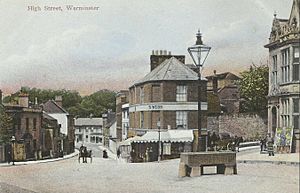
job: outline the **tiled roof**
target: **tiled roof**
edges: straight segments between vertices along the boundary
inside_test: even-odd
[[[76,119],[75,120],[75,126],[97,126],[101,125],[102,127],[103,123],[103,119],[101,118],[78,118]]]
[[[224,73],[216,74],[216,77],[219,79],[224,79],[239,80],[240,78],[238,76],[230,72],[226,72]],[[212,75],[210,76],[205,77],[208,79],[212,79],[215,75]]]
[[[50,100],[45,103],[40,106],[42,106],[44,111],[49,114],[50,112],[50,114],[53,113],[51,114],[57,113],[61,113],[68,114],[68,113],[65,109],[61,107],[53,100]]]
[[[184,64],[174,57],[171,58],[166,60],[140,80],[137,81],[133,84],[135,85],[147,82],[157,81],[168,80],[198,80],[198,74],[192,70],[186,65]],[[202,79],[205,80],[205,78]]]

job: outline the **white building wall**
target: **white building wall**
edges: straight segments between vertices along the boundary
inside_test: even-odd
[[[110,127],[109,132],[110,130],[110,136],[113,138],[117,138],[117,131],[116,122]]]
[[[68,120],[67,115],[69,115],[65,113],[61,113],[57,114],[59,113],[52,114],[48,113],[51,117],[55,118],[58,122],[58,124],[61,124],[61,131],[60,129],[61,133],[62,133],[66,135],[68,134]]]

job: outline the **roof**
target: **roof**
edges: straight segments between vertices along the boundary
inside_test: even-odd
[[[50,120],[54,120],[52,121],[56,120],[57,122],[57,119],[56,119],[44,112],[43,113],[43,118]]]
[[[178,80],[182,81],[184,80],[191,81],[198,80],[198,74],[192,70],[186,65],[184,64],[174,57],[170,57],[172,58],[166,60],[163,62],[157,67],[149,73],[143,78],[135,82],[134,85],[141,84],[147,82],[159,81],[168,80]],[[207,80],[204,77],[203,80]]]
[[[93,118],[79,118],[75,119],[75,126],[102,126],[103,124],[103,119],[101,118],[95,118],[91,117]]]
[[[214,75],[208,76],[205,78],[210,79],[211,79],[216,76],[218,79],[225,79],[238,80],[241,78],[236,75],[230,72],[224,72],[226,73],[222,73]]]
[[[53,100],[50,100],[45,103],[40,106],[42,106],[44,111],[49,114],[50,112],[50,114],[59,113],[64,113],[68,114],[68,113],[65,109],[61,107]]]
[[[193,131],[194,130],[177,130],[173,129],[175,130],[169,130],[160,132],[160,141],[165,142],[192,142],[194,138]],[[133,142],[140,143],[154,142],[158,142],[159,136],[159,132],[157,131],[148,131],[148,132],[141,137],[141,138],[134,140],[133,141]]]
[[[120,142],[119,145],[120,146],[130,146],[133,141],[138,140],[142,137],[138,136],[135,136],[130,138],[129,138],[124,141]]]

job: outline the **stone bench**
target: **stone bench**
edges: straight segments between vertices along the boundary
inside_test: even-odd
[[[204,174],[203,171],[203,167],[208,166],[216,166],[217,168],[217,174],[223,174],[228,175],[237,174],[236,159],[236,153],[234,152],[188,152],[186,153],[181,153],[180,157],[179,172],[179,177],[189,176],[192,177],[200,176]]]

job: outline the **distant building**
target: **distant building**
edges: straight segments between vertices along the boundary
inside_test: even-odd
[[[103,142],[103,119],[101,118],[95,117],[92,117],[88,118],[76,118],[75,121],[75,140],[77,144],[92,143],[96,143],[101,145]]]
[[[240,80],[240,78],[234,74],[230,72],[228,72],[217,74],[214,70],[214,75],[208,76],[206,77],[208,81],[207,88],[209,93],[211,92],[217,95],[219,99],[219,102],[221,106],[221,111],[224,113],[239,113],[241,99],[240,98],[240,92],[236,82]]]
[[[117,137],[117,126],[116,117],[116,113],[110,109],[106,112],[102,114],[103,124],[103,146],[110,148],[112,151],[116,151],[115,146],[116,148],[116,144],[119,140]],[[114,143],[113,147],[111,147],[111,144]]]
[[[75,136],[74,121],[73,116],[69,115],[69,114],[62,106],[62,97],[60,96],[56,96],[54,102],[54,100],[50,100],[40,106],[43,108],[43,111],[52,117],[55,118],[60,125],[60,131],[63,136],[63,140],[62,149],[66,155],[67,154],[74,152],[75,144]]]
[[[43,114],[42,129],[43,127],[42,133],[43,141],[43,145],[42,149],[43,149],[42,153],[43,157],[59,157],[62,149],[61,148],[61,144],[63,139],[60,134],[60,126],[55,118],[52,117],[44,112]]]
[[[129,103],[125,103],[127,104],[123,104],[122,107],[122,140],[124,140],[128,138],[128,133],[130,125],[128,124],[130,123],[129,120]]]
[[[117,134],[117,138],[120,140],[125,140],[127,137],[127,130],[129,125],[129,121],[128,116],[126,121],[126,118],[123,116],[126,116],[126,112],[124,112],[126,108],[125,109],[123,108],[127,105],[128,107],[129,99],[129,91],[127,90],[122,90],[117,94],[116,99],[116,120]],[[129,117],[129,114],[128,115]]]
[[[293,4],[290,15],[288,19],[278,19],[275,13],[268,44],[264,46],[269,49],[269,56],[270,60],[269,71],[269,83],[268,106],[268,129],[270,134],[274,137],[277,128],[294,128],[294,133],[295,151],[300,151],[300,144],[299,142],[300,134],[299,130],[300,126],[300,101],[299,97],[300,93],[300,66],[299,62],[300,48],[300,21],[299,17],[300,13],[300,0],[293,0]]]

